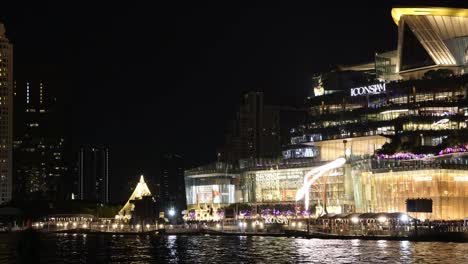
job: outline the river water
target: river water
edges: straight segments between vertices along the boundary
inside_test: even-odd
[[[36,239],[25,238],[10,234],[1,234],[0,239],[0,263],[17,263],[22,261],[36,263],[210,263],[352,263],[468,263],[468,243],[419,242],[397,241],[335,240],[276,237],[214,236],[185,236],[111,235],[56,234],[42,235]]]

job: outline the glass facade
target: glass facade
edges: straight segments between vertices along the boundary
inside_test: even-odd
[[[434,220],[445,219],[462,219],[468,216],[468,178],[467,174],[468,164],[468,158],[461,156],[443,160],[410,160],[406,161],[398,160],[369,160],[353,164],[352,173],[353,177],[354,199],[356,207],[356,212],[406,212],[406,199],[433,199],[432,213],[409,213],[414,217],[422,219],[430,219]]]
[[[304,184],[304,178],[306,174],[317,167],[308,167],[304,166],[299,168],[287,168],[245,171],[242,174],[242,180],[243,200],[249,203],[272,204],[289,204],[293,203],[302,208],[305,201],[296,201],[295,197],[297,192]],[[325,204],[329,213],[337,213],[348,212],[352,208],[347,206],[353,203],[349,196],[352,192],[351,180],[347,180],[345,166],[331,171],[323,175],[311,186],[309,202],[314,207],[309,209],[318,213],[322,212]]]
[[[320,149],[319,150],[320,155],[318,160],[325,161],[331,161],[344,156],[347,152],[347,156],[356,158],[359,157],[368,157],[373,154],[375,150],[381,148],[384,143],[391,141],[387,138],[382,136],[377,136],[357,137],[353,138],[349,138],[349,137],[337,140],[331,140],[318,142],[314,142],[308,143],[315,146]]]
[[[299,148],[287,150],[283,151],[283,157],[284,159],[299,158],[311,158],[319,156],[319,152],[317,148],[312,147],[309,147],[305,148]]]
[[[468,180],[466,171],[462,170],[434,169],[424,169],[420,170],[404,171],[379,173],[374,174],[375,206],[375,211],[380,212],[406,212],[406,199],[417,198],[430,198],[433,202],[433,212],[426,217],[432,219],[462,219],[468,216]]]
[[[220,204],[224,204],[235,203],[235,186],[232,184],[219,184],[215,185],[204,185],[192,186],[187,189],[187,204],[191,205],[200,204],[213,204],[211,203]]]
[[[345,165],[324,174],[313,183],[309,191],[309,210],[312,214],[319,215],[325,211],[329,213],[406,212],[406,199],[432,199],[433,203],[432,213],[410,213],[411,216],[421,219],[460,219],[468,217],[468,157],[465,152],[461,152],[442,157],[434,156],[417,160],[378,159],[372,156],[367,158],[347,156],[348,160]],[[229,175],[218,173],[199,173],[195,175],[186,176],[187,204],[190,210],[194,210],[197,219],[214,219],[219,216],[210,213],[211,208],[216,210],[224,208],[233,203],[261,204],[265,205],[292,204],[299,208],[304,209],[304,200],[295,201],[296,193],[302,187],[306,174],[326,162],[305,163],[286,164],[246,168],[237,174]],[[361,141],[363,148],[367,141]]]
[[[255,202],[259,203],[272,202],[294,202],[297,190],[302,186],[304,177],[305,174],[313,168],[309,167],[304,167],[306,168],[282,169],[276,169],[272,168],[268,170],[252,171],[247,171],[243,173],[244,183],[243,182],[244,190],[244,201],[253,203]]]

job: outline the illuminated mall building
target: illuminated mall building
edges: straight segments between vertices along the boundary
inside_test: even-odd
[[[218,219],[217,214],[217,210],[221,208],[225,208],[231,204],[240,202],[241,198],[239,169],[232,165],[224,162],[216,162],[211,164],[184,171],[185,176],[186,198],[188,213],[194,214],[191,218],[206,220]]]
[[[317,75],[313,94],[307,99],[308,121],[291,130],[290,145],[283,149],[282,158],[274,160],[259,160],[225,177],[224,186],[231,186],[220,191],[219,198],[228,203],[269,204],[289,204],[296,210],[307,210],[316,214],[325,213],[378,212],[406,212],[406,199],[428,198],[433,200],[432,213],[418,213],[414,215],[419,218],[440,219],[462,219],[468,216],[468,74],[468,13],[468,9],[436,8],[394,8],[391,14],[398,28],[398,46],[396,50],[376,54],[374,62],[361,65],[344,67],[336,71]],[[186,172],[187,201],[189,205],[203,202],[204,192],[211,192],[213,201],[216,186],[221,186],[206,173]],[[330,168],[326,165],[344,156],[346,162],[339,167]],[[307,191],[309,208],[304,208],[304,200],[297,190]]]

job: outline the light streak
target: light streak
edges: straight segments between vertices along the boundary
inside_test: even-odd
[[[313,169],[307,173],[304,177],[304,183],[302,187],[297,191],[296,196],[296,201],[300,201],[303,197],[305,200],[305,210],[307,211],[309,207],[309,194],[310,186],[317,180],[322,176],[331,170],[335,169],[340,167],[346,163],[346,159],[342,158],[339,158],[335,160],[319,167]]]

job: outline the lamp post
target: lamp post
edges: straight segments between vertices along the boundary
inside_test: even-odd
[[[168,210],[168,214],[171,222],[172,224],[175,214],[176,216],[176,211],[174,207],[172,207]]]
[[[346,152],[347,148],[346,150],[347,140],[345,140],[347,139],[343,140],[344,148],[344,157],[347,161],[347,150]]]

